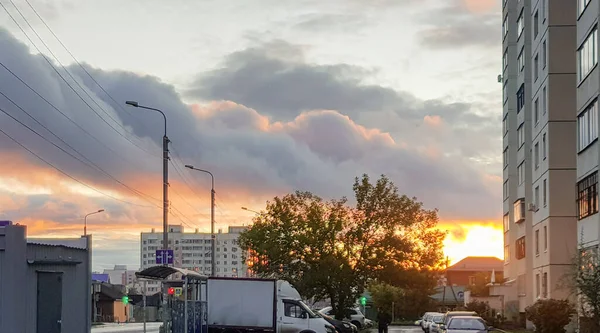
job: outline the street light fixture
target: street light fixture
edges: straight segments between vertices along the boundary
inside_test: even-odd
[[[103,212],[104,212],[104,209],[100,209],[100,210],[90,213],[84,216],[84,236],[87,236],[87,217],[91,215],[96,214]]]
[[[244,210],[255,213],[256,214],[260,215],[260,213],[254,210],[250,209],[249,209],[246,207],[241,207],[242,210]]]
[[[202,172],[211,175],[211,276],[215,276],[216,267],[215,256],[216,248],[215,223],[214,219],[215,201],[214,179],[214,175],[210,171],[202,169],[198,169],[191,165],[185,165],[186,168],[200,172]]]
[[[163,116],[164,122],[163,150],[163,249],[169,249],[168,238],[168,170],[169,153],[168,146],[169,140],[167,134],[167,120],[166,116],[163,111],[158,109],[141,105],[136,101],[126,101],[126,105],[153,111],[158,112]]]

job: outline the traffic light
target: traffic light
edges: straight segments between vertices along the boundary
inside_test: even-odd
[[[169,288],[168,289],[168,294],[170,295],[174,295],[175,291],[175,288],[171,287]]]
[[[360,304],[363,306],[367,305],[366,304],[367,299],[365,298],[367,297],[363,296],[360,298]]]
[[[129,302],[129,297],[127,296],[123,296],[122,299],[123,304],[127,305]]]

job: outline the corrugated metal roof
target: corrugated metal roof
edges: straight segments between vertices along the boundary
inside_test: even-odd
[[[87,239],[82,237],[83,238],[63,238],[59,239],[51,238],[45,239],[47,238],[27,238],[27,244],[37,245],[54,246],[60,246],[70,248],[78,249],[87,250]]]
[[[154,266],[146,269],[140,272],[136,272],[135,275],[140,278],[156,279],[160,279],[162,280],[173,274],[178,273],[182,274],[182,275],[194,280],[206,280],[209,278],[207,276],[198,273],[194,271],[181,268],[166,266]]]

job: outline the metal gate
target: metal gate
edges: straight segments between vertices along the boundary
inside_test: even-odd
[[[187,320],[188,318],[188,332],[185,332],[185,301],[181,300],[173,300],[171,304],[171,333],[208,333],[207,316],[207,305],[205,301],[187,301],[188,303],[187,307],[188,313]]]

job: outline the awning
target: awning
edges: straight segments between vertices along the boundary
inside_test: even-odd
[[[136,272],[135,275],[139,278],[144,278],[158,280],[163,280],[172,274],[179,273],[191,280],[206,280],[209,278],[205,275],[203,275],[191,270],[181,268],[166,266],[154,266],[146,269],[140,272]]]

